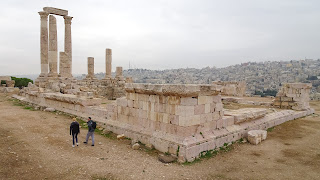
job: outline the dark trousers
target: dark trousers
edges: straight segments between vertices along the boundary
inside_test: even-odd
[[[78,142],[78,138],[77,137],[78,133],[72,133],[73,145],[75,145],[75,141],[74,141],[75,139],[77,144]]]

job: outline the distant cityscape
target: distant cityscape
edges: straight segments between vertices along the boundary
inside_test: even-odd
[[[308,82],[313,84],[312,93],[320,93],[320,59],[317,60],[307,59],[305,60],[280,61],[255,62],[251,62],[234,65],[223,68],[207,67],[200,69],[191,68],[181,69],[156,70],[140,69],[130,69],[122,71],[124,76],[133,78],[134,82],[139,83],[168,84],[207,84],[213,81],[246,81],[247,85],[247,93],[252,94],[269,90],[278,90],[282,83],[303,82]],[[98,79],[102,79],[105,74],[103,73],[97,73],[96,75]],[[82,75],[77,77],[77,79],[83,79],[87,74]]]

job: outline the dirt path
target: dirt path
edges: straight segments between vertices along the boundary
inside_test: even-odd
[[[320,117],[312,116],[288,122],[274,128],[272,132],[268,133],[268,139],[261,144],[256,146],[245,144],[234,144],[232,150],[190,165],[180,165],[176,163],[167,165],[158,161],[157,157],[141,150],[132,150],[128,141],[119,141],[96,135],[96,146],[92,147],[82,143],[87,132],[83,128],[80,135],[80,147],[71,148],[72,140],[69,134],[69,126],[71,118],[53,113],[38,111],[32,111],[19,106],[15,106],[4,94],[0,94],[0,179],[320,179]],[[320,113],[320,102],[315,102],[313,106],[318,114]]]

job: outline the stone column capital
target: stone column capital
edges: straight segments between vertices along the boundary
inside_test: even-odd
[[[71,24],[71,21],[73,17],[69,16],[64,16],[64,20],[65,24]]]
[[[48,18],[49,13],[44,11],[39,11],[41,12],[38,12],[41,18],[42,19],[43,19],[47,20]]]

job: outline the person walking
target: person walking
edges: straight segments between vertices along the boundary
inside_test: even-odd
[[[85,140],[84,144],[87,144],[90,136],[91,136],[92,141],[92,145],[90,146],[94,146],[94,133],[96,126],[96,122],[92,121],[90,116],[89,118],[88,116],[88,123],[87,121],[88,127],[88,132],[86,138],[86,142]]]
[[[72,147],[75,147],[75,141],[76,139],[76,144],[78,147],[78,140],[77,136],[80,132],[80,129],[79,124],[76,120],[76,118],[73,118],[73,121],[70,125],[70,135],[72,135],[73,143]]]

